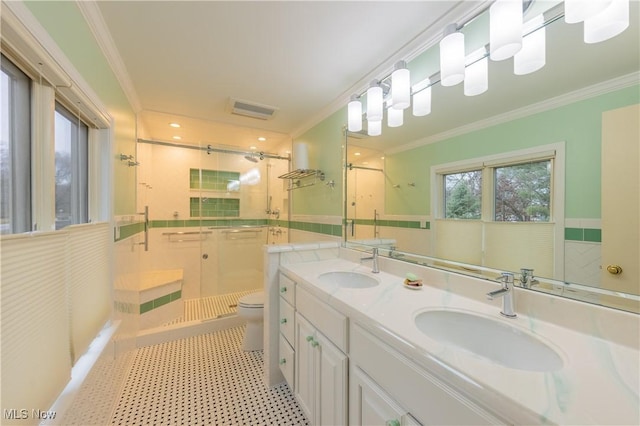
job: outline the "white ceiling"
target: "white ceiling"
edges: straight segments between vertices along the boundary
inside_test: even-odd
[[[383,77],[398,59],[410,59],[425,46],[436,43],[445,25],[468,17],[488,2],[474,1],[397,1],[379,2],[357,1],[256,1],[100,1],[95,3],[101,16],[102,38],[108,33],[112,46],[124,65],[118,72],[122,81],[130,81],[127,94],[139,111],[142,137],[169,141],[176,134],[182,135],[182,142],[233,145],[246,148],[256,145],[258,135],[268,138],[257,149],[267,151],[297,135],[345,104],[350,94],[364,89],[369,79]],[[451,88],[433,87],[433,112],[429,117],[413,118],[407,111],[404,126],[396,129],[383,128],[383,136],[361,140],[375,150],[388,151],[408,142],[431,137],[461,126],[607,80],[639,71],[638,1],[632,1],[632,27],[612,40],[595,45],[582,44],[582,24],[572,25],[559,21],[550,25],[547,37],[547,66],[530,76],[513,76],[511,60],[490,64],[489,92],[469,99],[462,95],[462,84]],[[275,119],[264,121],[230,114],[226,107],[231,97],[278,107]],[[177,132],[167,125],[173,120],[184,125]],[[414,81],[427,77],[412,75]]]

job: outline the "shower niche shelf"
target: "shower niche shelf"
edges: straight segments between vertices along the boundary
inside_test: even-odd
[[[290,180],[289,188],[286,190],[289,191],[306,187],[314,185],[319,181],[321,182],[325,180],[325,174],[321,170],[305,169],[298,169],[279,176],[280,179],[285,179]]]

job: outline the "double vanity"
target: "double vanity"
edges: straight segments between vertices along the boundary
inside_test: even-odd
[[[545,424],[640,424],[640,354],[638,346],[640,323],[637,315],[517,288],[509,290],[516,318],[501,315],[506,296],[489,300],[486,295],[501,288],[501,284],[386,258],[379,260],[379,273],[372,273],[372,260],[361,260],[367,254],[330,244],[268,247],[265,270],[268,301],[265,306],[265,378],[268,386],[286,380],[312,425]],[[420,277],[425,285],[411,288],[402,284],[407,273]]]

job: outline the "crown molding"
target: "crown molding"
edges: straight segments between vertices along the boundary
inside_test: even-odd
[[[553,109],[629,87],[640,83],[640,72],[635,72],[620,77],[609,80],[552,98],[517,109],[509,112],[478,121],[444,132],[408,143],[385,151],[386,153],[391,154],[402,152],[483,129]]]
[[[59,94],[77,108],[88,122],[102,128],[109,126],[112,120],[107,108],[93,89],[88,83],[39,21],[26,6],[24,2],[2,0],[3,42],[13,47],[22,60],[26,61],[32,72],[38,73],[53,85]]]
[[[76,0],[77,5],[89,27],[102,52],[111,68],[134,112],[137,113],[142,110],[142,105],[136,91],[125,65],[115,44],[97,4],[95,1],[88,1]]]

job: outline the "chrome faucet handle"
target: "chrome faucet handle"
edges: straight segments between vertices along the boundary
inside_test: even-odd
[[[514,285],[514,274],[509,272],[503,272],[499,278],[505,284],[504,287],[508,287],[508,284]]]

